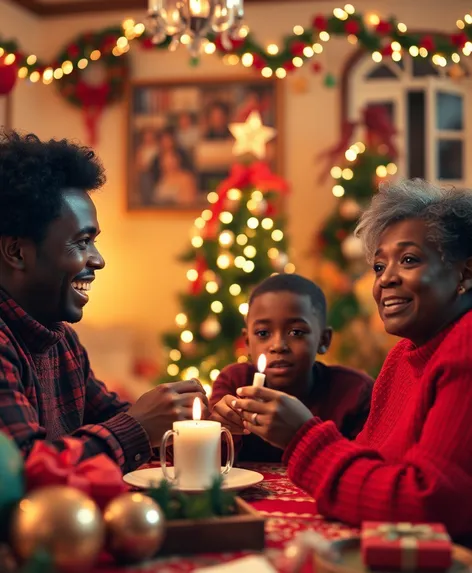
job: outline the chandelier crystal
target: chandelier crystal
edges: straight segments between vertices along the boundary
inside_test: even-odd
[[[160,44],[170,37],[169,50],[174,51],[181,43],[187,45],[192,56],[196,57],[200,53],[209,33],[219,34],[224,48],[230,50],[232,46],[232,40],[242,39],[247,36],[248,29],[244,22],[244,0],[149,0],[148,7],[148,28],[152,36],[153,43]]]

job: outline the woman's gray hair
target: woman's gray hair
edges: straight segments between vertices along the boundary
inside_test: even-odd
[[[435,244],[446,262],[464,260],[472,256],[472,190],[439,187],[420,179],[413,179],[390,183],[381,184],[378,192],[373,198],[371,204],[363,213],[355,231],[356,235],[362,238],[367,259],[371,264],[382,233],[391,225],[402,220],[417,219],[424,221],[428,228],[428,240]]]

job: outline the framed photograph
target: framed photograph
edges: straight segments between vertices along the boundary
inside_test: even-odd
[[[234,139],[227,126],[234,122],[243,122],[254,109],[260,112],[263,124],[277,129],[277,135],[267,146],[266,159],[275,171],[281,171],[281,160],[279,147],[281,119],[280,82],[264,79],[245,77],[242,79],[215,79],[159,83],[153,82],[131,84],[128,111],[128,145],[127,210],[132,211],[169,211],[200,210],[205,203],[207,194],[215,188],[228,174],[236,158],[232,154]]]

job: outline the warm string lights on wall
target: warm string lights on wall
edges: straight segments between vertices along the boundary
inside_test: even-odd
[[[371,52],[374,61],[379,62],[388,57],[397,62],[406,54],[416,57],[428,58],[439,67],[458,64],[463,56],[467,57],[472,54],[472,13],[456,21],[458,32],[448,35],[443,34],[409,33],[407,25],[392,18],[384,20],[376,13],[359,14],[351,3],[335,9],[330,16],[318,15],[314,17],[311,25],[305,28],[300,25],[294,26],[292,32],[277,43],[273,42],[265,46],[260,45],[239,21],[236,35],[219,34],[209,31],[205,37],[199,36],[198,50],[206,54],[219,54],[227,65],[241,65],[253,69],[266,78],[274,77],[282,79],[295,70],[302,67],[315,56],[321,54],[332,37],[345,37],[349,43],[360,46]],[[33,83],[41,82],[48,84],[68,76],[75,70],[82,72],[93,62],[100,60],[108,70],[113,67],[112,58],[118,58],[129,51],[131,43],[136,41],[145,49],[169,49],[173,39],[168,36],[159,45],[146,32],[146,25],[127,18],[121,27],[110,28],[91,34],[84,34],[76,41],[70,44],[53,62],[46,64],[39,61],[36,55],[23,53],[15,42],[0,42],[0,58],[4,66],[16,65],[19,79],[27,79]],[[184,33],[179,38],[180,43],[191,43],[191,37]],[[314,70],[319,69],[319,64],[315,61]]]

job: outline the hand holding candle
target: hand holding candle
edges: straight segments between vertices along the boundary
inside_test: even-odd
[[[254,373],[253,383],[252,385],[256,387],[263,387],[265,382],[266,377],[264,373],[267,364],[267,360],[265,354],[261,354],[258,359],[257,366],[258,372]]]

